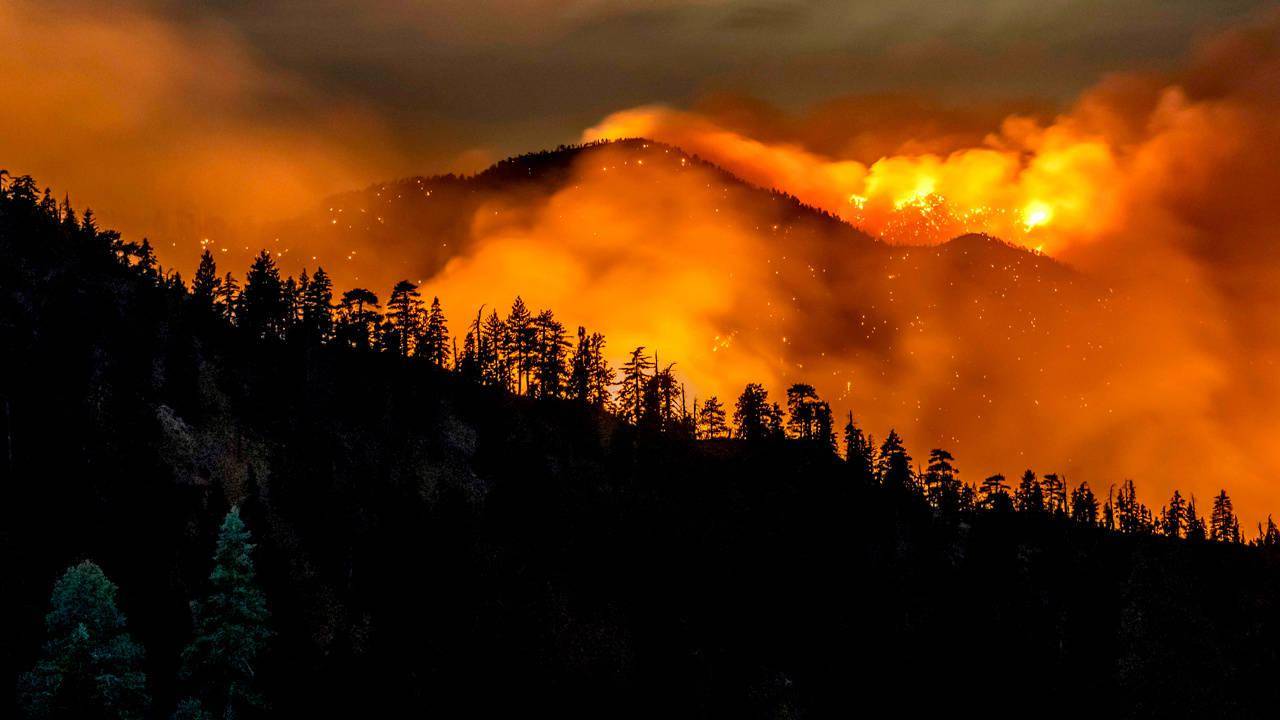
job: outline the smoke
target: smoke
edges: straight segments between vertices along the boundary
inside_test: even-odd
[[[759,186],[780,189],[893,243],[886,247],[729,183],[718,172],[664,149],[606,148],[584,155],[569,181],[552,194],[522,193],[486,201],[455,248],[410,231],[396,242],[362,240],[355,222],[334,223],[331,235],[281,236],[287,270],[321,261],[339,283],[384,289],[401,276],[419,280],[445,303],[456,334],[479,305],[506,306],[515,295],[607,335],[614,359],[643,344],[688,382],[689,399],[716,394],[730,403],[746,382],[765,382],[777,400],[790,382],[812,382],[840,413],[851,410],[878,438],[895,426],[919,458],[936,446],[954,450],[966,480],[1031,467],[1089,481],[1098,491],[1131,476],[1155,506],[1176,486],[1203,499],[1226,486],[1249,520],[1280,506],[1280,375],[1280,245],[1274,241],[1280,222],[1280,16],[1269,16],[1200,44],[1179,72],[1107,76],[1057,116],[1039,106],[974,103],[958,109],[907,96],[849,97],[794,114],[755,101],[719,96],[688,110],[650,106],[615,113],[584,133],[583,140],[644,136],[694,153]],[[407,144],[367,107],[265,64],[230,28],[209,21],[175,23],[125,6],[96,12],[86,3],[58,12],[21,2],[0,5],[1,158],[4,167],[65,189],[127,235],[193,240],[159,247],[162,262],[188,270],[204,236],[230,252],[222,269],[235,269],[262,241],[251,228],[307,212],[326,195],[417,169]],[[974,230],[1047,255],[1014,252],[978,241],[944,242]],[[357,279],[342,261],[356,254],[372,261]]]
[[[1101,489],[1132,476],[1157,508],[1175,486],[1204,500],[1226,486],[1248,518],[1280,505],[1276,360],[1280,352],[1276,188],[1280,188],[1279,18],[1272,16],[1202,44],[1181,72],[1166,76],[1130,74],[1107,77],[1057,117],[1015,113],[976,133],[972,112],[953,127],[942,112],[930,137],[878,133],[856,114],[844,143],[832,131],[840,107],[860,114],[878,106],[875,99],[831,104],[818,122],[743,103],[697,112],[647,106],[613,114],[583,134],[583,140],[644,137],[680,147],[763,187],[782,189],[898,245],[878,256],[839,232],[790,226],[778,209],[724,190],[716,173],[696,167],[640,166],[633,155],[590,155],[568,187],[544,203],[478,212],[474,250],[458,257],[427,285],[463,308],[524,293],[525,299],[608,332],[615,354],[644,343],[675,361],[695,393],[733,397],[746,381],[768,382],[776,398],[790,381],[812,381],[840,410],[851,409],[878,436],[894,425],[920,456],[935,445],[955,449],[971,481],[991,472],[1058,471]],[[980,275],[963,263],[960,248],[936,244],[973,230],[1049,254],[1079,274],[1026,254]],[[889,155],[865,157],[897,142]]]
[[[42,183],[71,190],[78,211],[90,204],[104,222],[131,235],[184,242],[181,256],[164,256],[165,262],[189,264],[200,247],[190,239],[211,235],[222,241],[262,222],[299,214],[328,194],[392,172],[402,163],[380,120],[342,97],[331,96],[259,63],[231,31],[215,24],[181,26],[123,3],[107,8],[87,3],[47,4],[8,2],[0,5],[0,93],[6,108],[0,115],[0,159],[7,170],[34,174]]]

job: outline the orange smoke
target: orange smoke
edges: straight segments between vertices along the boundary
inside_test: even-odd
[[[1125,153],[1104,136],[1067,116],[1044,128],[1030,118],[1010,117],[979,146],[958,149],[945,155],[932,153],[891,155],[867,164],[850,159],[834,159],[810,151],[799,144],[766,144],[718,126],[705,117],[661,107],[647,107],[615,113],[582,135],[585,141],[646,136],[684,148],[721,165],[752,183],[791,192],[804,202],[826,210],[892,243],[933,245],[969,231],[990,234],[1035,249],[1053,252],[1072,242],[1098,238],[1121,221],[1115,194],[1124,177]]]

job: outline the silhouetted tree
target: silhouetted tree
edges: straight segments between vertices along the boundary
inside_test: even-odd
[[[621,367],[621,378],[619,382],[619,412],[622,418],[634,424],[639,425],[644,415],[645,390],[649,379],[648,372],[654,368],[654,362],[643,353],[645,348],[641,346],[632,351],[629,358]]]
[[[1052,514],[1059,515],[1066,514],[1068,509],[1067,502],[1066,482],[1055,473],[1048,473],[1043,476],[1040,483],[1045,505],[1045,510]]]
[[[1185,536],[1187,527],[1186,510],[1186,504],[1179,492],[1175,490],[1167,506],[1162,509],[1160,525],[1161,532],[1166,536],[1176,538]]]
[[[996,512],[1008,512],[1014,509],[1013,502],[1009,495],[1010,488],[1006,482],[1006,478],[1001,474],[995,474],[984,479],[981,486],[982,502],[985,507]]]
[[[746,386],[736,401],[733,418],[737,438],[749,441],[760,441],[770,436],[770,420],[771,410],[766,389],[761,384],[751,383]]]
[[[1197,542],[1207,540],[1207,526],[1203,518],[1198,513],[1194,496],[1193,494],[1187,504],[1185,515],[1185,538],[1190,541]]]
[[[1152,531],[1154,523],[1150,510],[1139,501],[1134,481],[1130,479],[1122,483],[1119,491],[1116,495],[1114,508],[1116,524],[1120,532],[1128,534],[1146,534]]]
[[[953,513],[959,509],[961,485],[957,476],[957,471],[953,464],[954,458],[949,451],[942,449],[932,449],[930,454],[924,477],[926,496],[933,507],[943,513]]]
[[[820,446],[828,449],[834,454],[836,450],[836,438],[834,430],[834,422],[831,407],[826,401],[818,403],[814,410],[814,421],[813,440]]]
[[[222,524],[214,556],[214,567],[209,579],[211,590],[204,600],[193,604],[197,634],[182,654],[183,674],[196,690],[195,695],[202,707],[218,716],[226,718],[237,717],[245,710],[263,707],[263,699],[254,688],[257,662],[270,636],[265,598],[257,587],[251,553],[250,535],[237,510],[232,508]]]
[[[844,429],[845,457],[852,476],[857,482],[870,483],[875,482],[875,467],[874,448],[871,441],[855,423],[851,411],[848,415],[848,421]]]
[[[1238,520],[1235,515],[1232,502],[1224,489],[1215,497],[1209,520],[1209,539],[1218,542],[1236,543],[1240,542],[1240,532]]]
[[[517,394],[527,393],[529,380],[533,373],[536,360],[537,333],[532,316],[521,297],[517,296],[514,301],[510,312],[506,320],[506,331],[507,351],[511,359],[512,370],[515,374],[515,385],[514,389]]]
[[[358,350],[370,350],[373,345],[375,332],[379,322],[379,300],[376,294],[364,288],[354,288],[343,293],[340,303],[335,332],[339,342],[343,345]]]
[[[1258,526],[1259,532],[1259,536],[1255,544],[1261,547],[1274,548],[1280,546],[1280,527],[1279,529],[1269,513],[1265,527],[1260,522]]]
[[[485,320],[477,339],[478,357],[482,377],[487,384],[511,390],[512,371],[508,325],[500,318],[496,310],[492,310],[490,314]]]
[[[565,391],[567,373],[566,360],[570,344],[566,337],[565,327],[554,316],[551,310],[544,310],[534,317],[533,326],[535,335],[534,350],[534,387],[538,396],[545,397],[561,397]]]
[[[877,476],[880,483],[886,487],[902,489],[914,489],[915,478],[911,465],[911,458],[906,451],[900,436],[892,428],[879,449],[877,467]]]
[[[722,403],[713,395],[704,402],[697,414],[697,425],[700,437],[707,438],[718,438],[727,436],[729,430],[726,420],[726,413]]]
[[[418,355],[423,357],[435,366],[443,368],[448,366],[450,354],[450,337],[446,320],[438,297],[434,297],[427,312],[421,347],[418,351]]]
[[[816,423],[816,407],[821,401],[812,385],[801,383],[796,383],[789,387],[786,392],[788,416],[787,429],[792,437],[806,440],[813,439]]]
[[[211,252],[206,248],[202,253],[191,287],[191,295],[197,307],[210,313],[214,311],[220,290],[221,282],[217,272],[216,263]]]
[[[246,277],[244,288],[237,305],[239,325],[254,338],[281,338],[286,324],[287,309],[284,287],[277,266],[269,253],[264,249],[254,260]]]
[[[334,336],[334,313],[332,289],[332,282],[322,267],[318,267],[302,288],[300,294],[300,327],[304,338],[307,342],[318,343],[328,342]],[[305,268],[302,277],[307,278]]]
[[[1080,524],[1091,526],[1098,524],[1099,505],[1097,499],[1089,486],[1087,482],[1083,482],[1072,491],[1070,501],[1070,516],[1073,521]]]
[[[401,357],[407,357],[415,351],[423,327],[423,304],[417,286],[407,280],[401,280],[395,285],[387,302],[386,323],[388,327],[382,344]]]
[[[216,305],[219,311],[228,323],[239,323],[237,308],[239,304],[240,292],[240,285],[231,272],[227,272],[216,292]]]
[[[1045,505],[1043,491],[1035,473],[1029,468],[1024,473],[1015,492],[1015,505],[1018,512],[1033,513],[1042,513],[1045,509]]]
[[[145,690],[146,678],[142,668],[143,652],[125,630],[125,617],[116,606],[117,588],[94,562],[85,561],[68,569],[54,585],[49,613],[45,616],[46,640],[35,667],[19,679],[20,702],[27,715],[33,718],[139,718],[145,713],[149,700]]]

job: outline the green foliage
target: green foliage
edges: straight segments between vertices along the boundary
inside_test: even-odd
[[[183,653],[183,675],[192,682],[204,707],[219,710],[218,715],[230,718],[243,708],[262,707],[263,699],[254,689],[255,666],[270,636],[265,598],[255,582],[249,533],[236,508],[227,515],[221,528],[214,557],[214,568],[209,578],[211,590],[204,600],[193,604],[197,635]]]
[[[143,716],[149,701],[145,690],[146,678],[141,668],[143,653],[125,630],[125,618],[116,605],[117,588],[94,562],[85,561],[68,569],[55,585],[46,619],[46,641],[40,658],[33,669],[20,678],[19,687],[22,705],[28,716],[34,718],[135,718]]]

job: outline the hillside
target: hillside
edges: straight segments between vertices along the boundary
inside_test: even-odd
[[[1265,717],[1277,706],[1280,558],[1274,548],[1157,537],[1150,524],[1122,533],[1049,512],[933,507],[917,491],[883,477],[868,482],[822,444],[787,439],[697,441],[679,432],[635,426],[573,399],[520,397],[415,359],[285,336],[256,338],[245,324],[230,325],[176,282],[159,276],[143,250],[41,206],[32,185],[17,183],[0,196],[0,382],[8,451],[0,474],[10,510],[0,521],[0,553],[8,580],[0,609],[1,673],[13,679],[36,662],[53,581],[70,565],[92,558],[118,586],[129,629],[144,650],[151,717],[166,717],[188,688],[179,677],[179,653],[194,632],[188,603],[205,590],[216,529],[230,506],[239,506],[257,547],[252,554],[271,615],[272,637],[255,677],[272,715],[313,717],[397,714],[490,717],[524,714],[582,717],[821,717],[859,715],[891,702],[908,715],[969,709],[995,714],[1094,712],[1117,717]],[[987,239],[972,237],[911,257],[982,275],[998,253],[1013,263],[1047,263]]]

